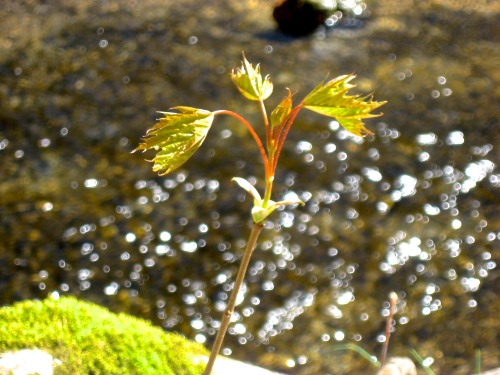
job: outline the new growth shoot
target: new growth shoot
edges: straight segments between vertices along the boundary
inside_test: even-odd
[[[243,54],[242,65],[232,71],[231,78],[240,92],[246,99],[257,102],[257,107],[262,116],[264,138],[260,136],[253,125],[238,113],[228,110],[209,111],[192,107],[180,106],[172,108],[172,112],[159,112],[163,115],[154,126],[149,129],[139,145],[133,152],[152,150],[156,152],[153,160],[153,171],[163,175],[171,172],[185,163],[202,144],[213,124],[216,116],[227,115],[236,119],[249,131],[258,148],[263,162],[265,187],[263,195],[248,181],[238,176],[232,179],[253,197],[253,207],[251,211],[253,225],[247,245],[233,288],[227,307],[224,313],[204,375],[210,375],[216,357],[219,352],[235,306],[236,297],[241,286],[253,251],[266,218],[281,205],[304,204],[301,200],[283,201],[272,201],[272,192],[275,173],[284,144],[290,129],[300,111],[306,109],[334,118],[348,131],[358,136],[364,136],[371,133],[363,124],[363,119],[380,116],[371,112],[386,103],[376,102],[369,96],[348,95],[348,91],[355,86],[350,83],[355,77],[353,74],[343,75],[328,81],[323,81],[307,95],[304,99],[294,106],[291,93],[288,89],[285,96],[269,116],[264,102],[274,91],[269,75],[262,77],[259,65],[253,66]]]

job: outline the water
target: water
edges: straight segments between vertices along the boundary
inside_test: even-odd
[[[238,110],[259,127],[254,105],[240,97],[227,75],[239,63],[242,49],[251,62],[260,62],[264,73],[270,73],[276,89],[268,109],[280,100],[288,86],[298,101],[324,77],[356,72],[359,93],[375,92],[376,100],[388,100],[383,117],[366,122],[375,135],[362,139],[350,136],[329,119],[303,111],[290,133],[276,177],[276,199],[299,197],[307,206],[277,212],[269,219],[253,259],[223,353],[292,374],[357,374],[372,370],[367,362],[352,352],[334,351],[337,344],[356,343],[377,356],[380,352],[388,292],[395,290],[400,298],[389,354],[406,356],[413,347],[440,373],[471,374],[475,349],[481,349],[484,368],[500,365],[496,356],[498,250],[500,239],[498,149],[498,4],[489,1],[461,2],[448,1],[368,3],[372,15],[358,27],[334,28],[304,39],[291,39],[275,32],[267,1],[148,2],[19,2],[3,7],[0,37],[0,236],[0,297],[3,305],[25,298],[42,298],[54,292],[74,295],[145,318],[211,346],[249,233],[251,201],[230,179],[235,176],[262,181],[263,169],[253,142],[242,125],[220,116],[202,147],[182,169],[164,177],[155,176],[141,154],[129,154],[160,111],[177,105]]]

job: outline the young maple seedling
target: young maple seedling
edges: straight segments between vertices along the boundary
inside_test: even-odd
[[[139,145],[133,152],[138,151],[156,150],[156,154],[153,159],[153,171],[163,175],[171,172],[186,162],[203,143],[217,115],[228,115],[234,117],[247,128],[257,145],[263,161],[265,185],[263,197],[249,181],[236,176],[232,179],[253,197],[253,207],[251,211],[253,224],[246,247],[221,324],[212,349],[204,374],[210,375],[216,358],[220,350],[236,304],[236,299],[244,278],[252,254],[266,219],[277,207],[296,204],[304,205],[300,200],[274,202],[271,198],[276,168],[286,137],[300,110],[304,108],[335,119],[348,131],[358,136],[364,136],[371,133],[363,124],[362,119],[380,116],[371,112],[386,103],[374,101],[371,96],[348,95],[348,91],[355,86],[349,83],[355,76],[351,74],[343,75],[326,82],[322,82],[315,88],[297,105],[293,106],[290,89],[269,117],[264,102],[272,93],[273,85],[268,74],[264,78],[260,72],[260,66],[253,67],[243,55],[242,65],[231,72],[231,79],[244,97],[257,102],[262,115],[265,135],[265,144],[254,128],[244,117],[230,110],[209,111],[185,106],[174,107],[175,112],[160,112],[163,116],[153,127],[149,129]]]

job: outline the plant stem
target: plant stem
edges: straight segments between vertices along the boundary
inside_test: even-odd
[[[271,130],[269,124],[269,120],[267,116],[267,113],[264,102],[261,98],[259,101],[260,108],[263,118],[264,125],[266,133],[267,146],[268,150],[269,150],[271,146],[270,143],[272,141],[272,137]]]
[[[263,200],[263,207],[267,207],[271,197],[273,184],[274,180],[274,171],[273,173],[270,177],[266,179],[266,185],[265,192]]]
[[[480,375],[481,369],[481,351],[480,349],[476,349],[475,354],[475,375]]]
[[[268,158],[266,168],[270,172],[265,176],[266,184],[264,196],[263,201],[263,207],[267,207],[271,196],[274,179],[274,171],[272,168],[275,152],[275,141],[272,130],[270,126],[265,105],[262,99],[259,102],[261,112],[263,119],[266,135],[266,146]]]
[[[280,127],[277,132],[278,138],[278,143],[276,149],[275,157],[273,160],[273,164],[271,168],[273,175],[282,149],[289,130],[294,121],[302,107],[302,103],[301,103],[293,109],[287,117],[286,119]]]
[[[227,307],[223,315],[220,327],[213,345],[208,362],[203,375],[210,375],[217,356],[221,349],[224,338],[231,320],[232,315],[235,307],[238,294],[241,287],[254,249],[263,227],[262,223],[253,223],[252,228],[242,260],[233,287]]]
[[[261,140],[253,128],[247,120],[238,114],[232,111],[226,110],[219,110],[212,112],[215,115],[225,114],[233,117],[240,121],[247,129],[251,134],[255,141],[258,147],[262,157],[264,165],[266,180],[271,174],[271,170],[269,166],[268,158],[264,147]]]
[[[387,354],[391,331],[393,319],[393,317],[396,311],[396,307],[398,300],[398,295],[394,292],[389,293],[389,299],[390,305],[389,314],[387,318],[385,330],[385,340],[383,344],[380,361],[382,367],[385,363]]]

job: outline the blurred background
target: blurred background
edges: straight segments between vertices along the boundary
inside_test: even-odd
[[[262,130],[256,105],[240,96],[228,76],[232,68],[239,65],[242,52],[272,78],[275,94],[267,101],[270,112],[290,87],[297,103],[324,78],[356,72],[356,94],[374,93],[375,99],[389,101],[382,109],[384,116],[365,122],[375,134],[362,139],[346,133],[333,120],[303,110],[292,128],[277,171],[274,199],[299,196],[306,207],[288,208],[272,214],[253,257],[244,287],[244,300],[239,304],[222,352],[227,355],[289,374],[365,374],[375,370],[354,352],[336,350],[340,344],[355,343],[378,357],[382,344],[389,292],[394,291],[400,296],[388,355],[407,355],[414,348],[437,374],[472,374],[479,349],[484,369],[500,366],[498,355],[498,268],[500,242],[499,101],[499,3],[495,1],[414,0],[346,1],[311,34],[297,39],[278,31],[273,15],[274,2],[266,0],[140,0],[15,1],[1,5],[0,15],[0,304],[55,295],[71,295],[150,320],[154,323],[211,347],[249,233],[251,200],[230,180],[234,175],[254,181],[262,188],[263,168],[255,144],[243,126],[230,118],[218,117],[201,149],[180,169],[165,177],[156,176],[142,154],[130,154],[158,114],[180,104],[210,110],[227,109],[239,112]]]

